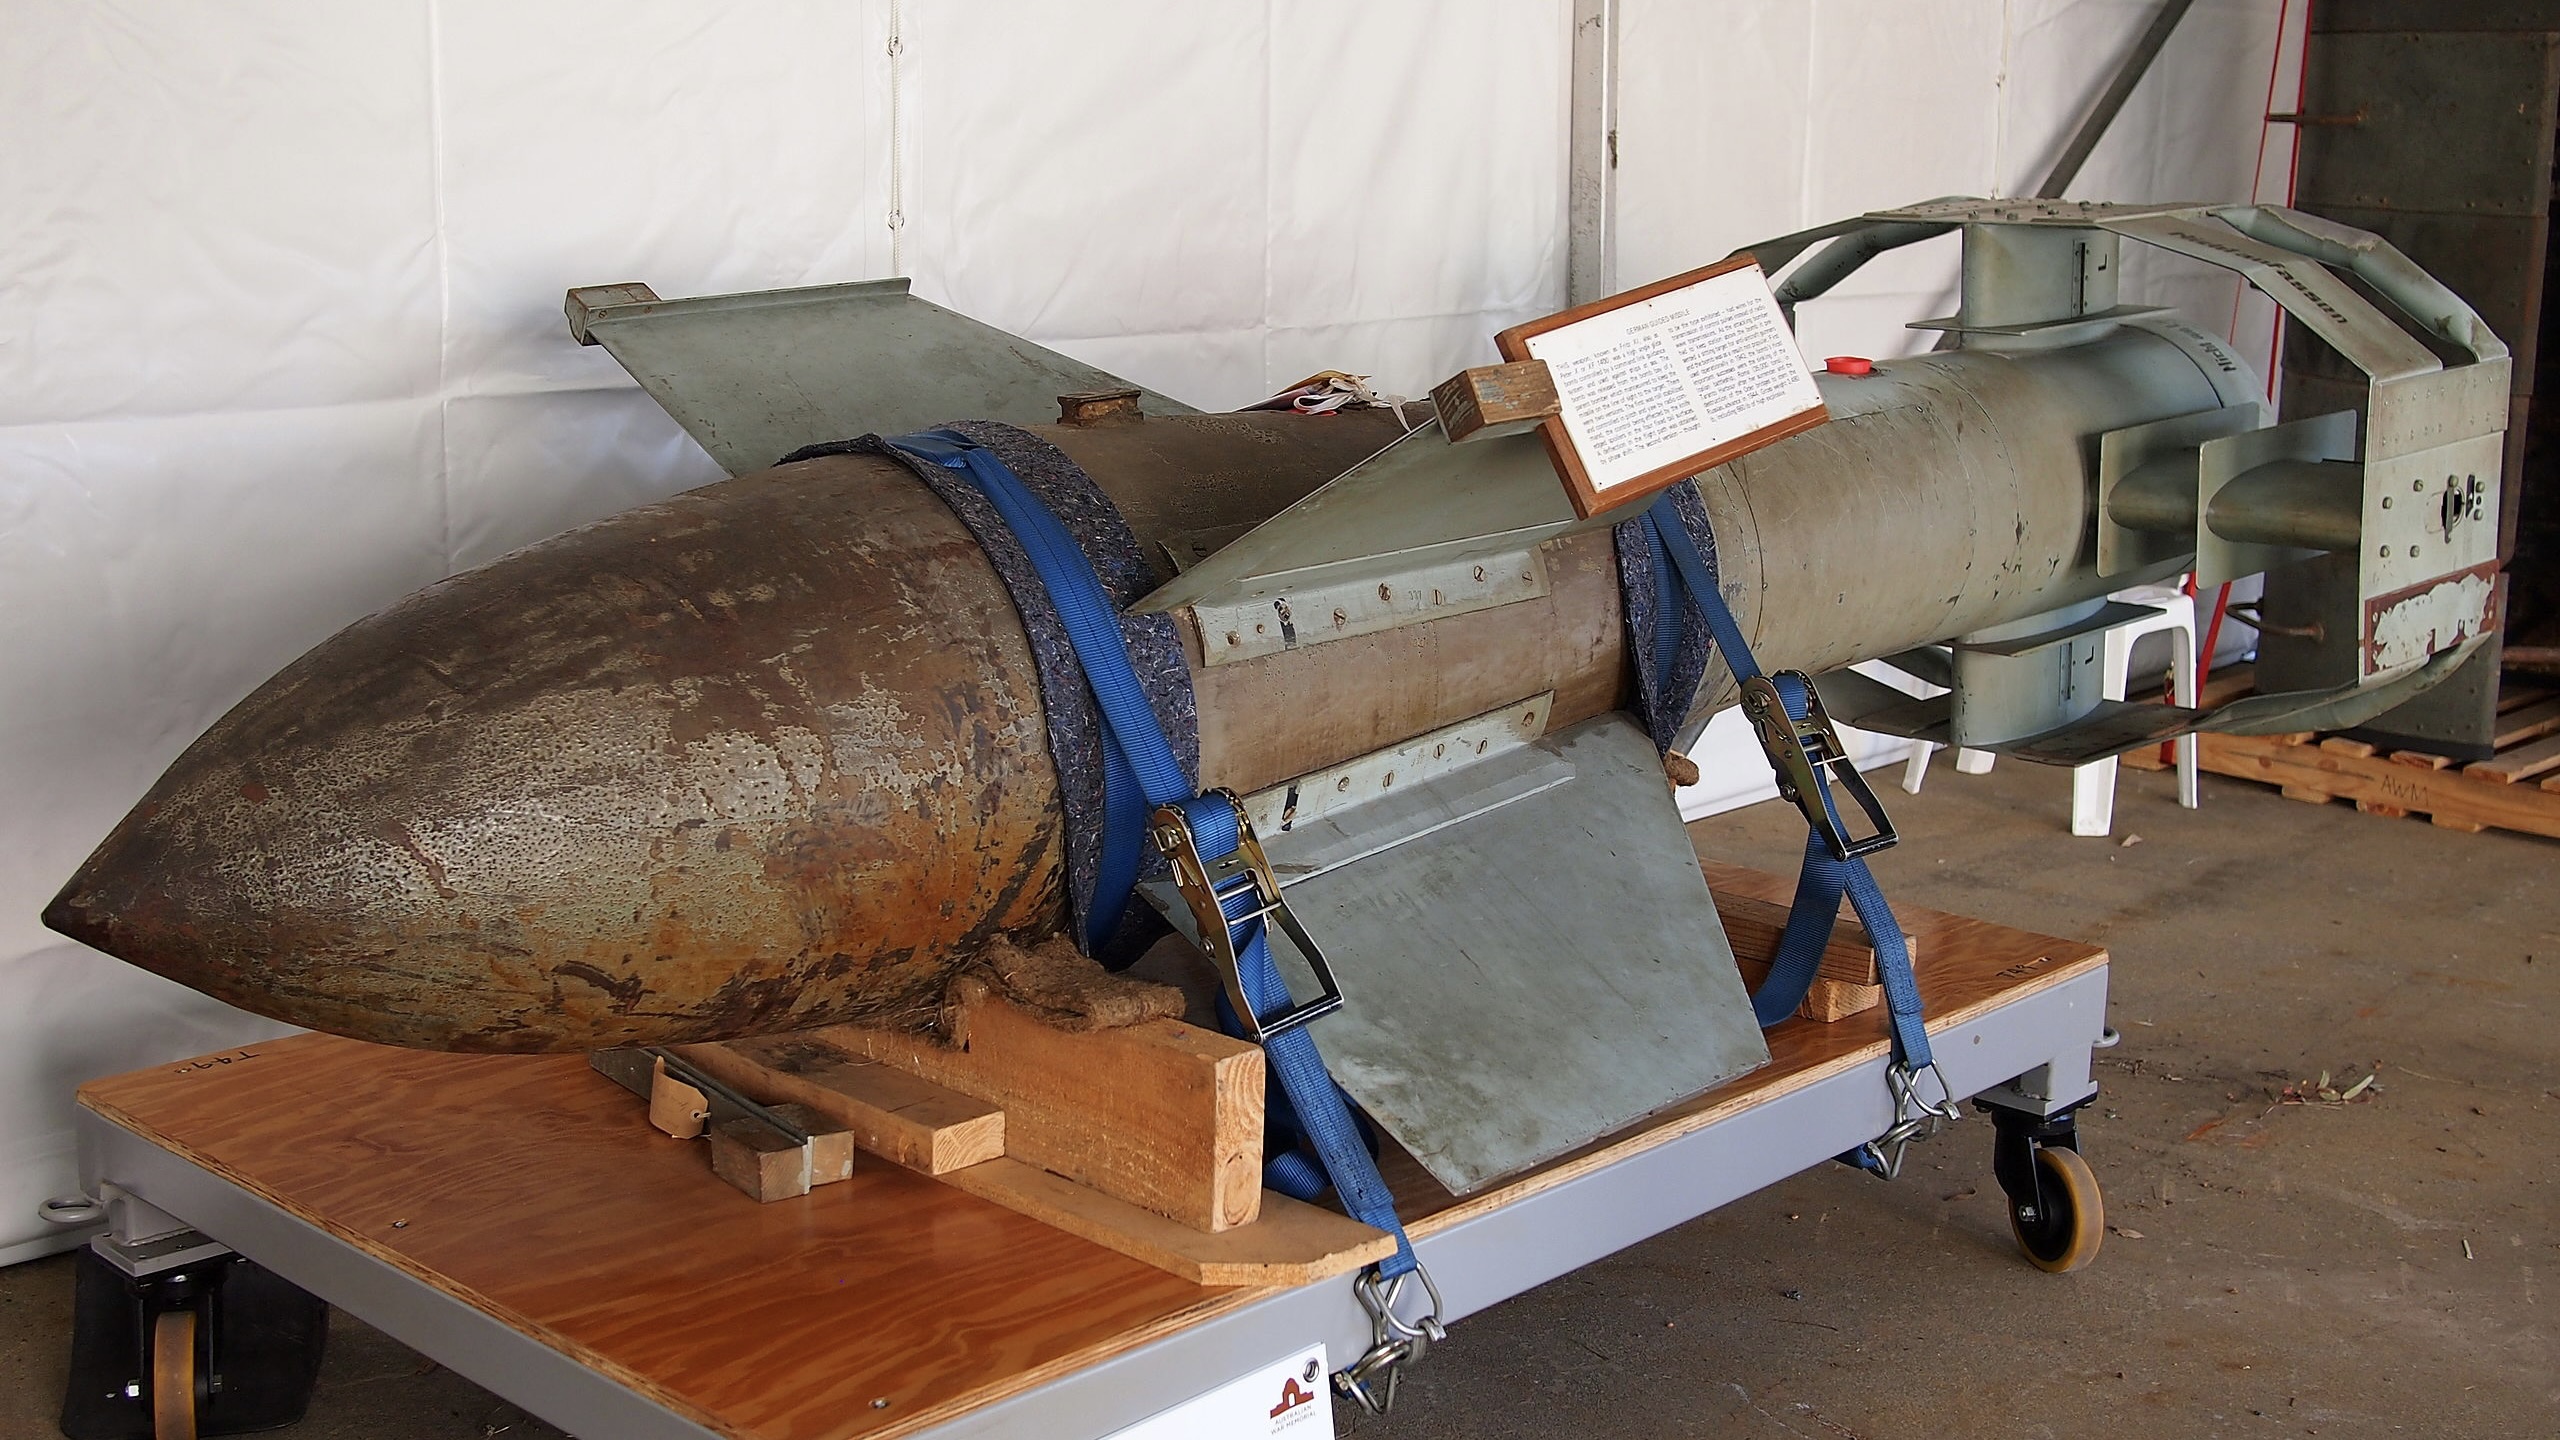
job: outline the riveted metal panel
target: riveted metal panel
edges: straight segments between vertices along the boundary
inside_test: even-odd
[[[1652,741],[1625,716],[1612,715],[1297,825],[1262,839],[1294,912],[1326,954],[1345,997],[1345,1009],[1314,1023],[1313,1032],[1337,1081],[1441,1182],[1460,1194],[1567,1152],[1673,1102],[1764,1064],[1769,1056]],[[1294,948],[1275,935],[1273,954],[1298,995],[1313,994],[1312,979]],[[1149,895],[1177,925],[1188,927],[1188,909],[1159,885]]]
[[[2539,124],[2518,123],[2518,101],[2548,95],[2555,37],[2543,35],[2401,32],[2325,36],[2306,82],[2301,112],[2321,122],[2303,126],[2298,205],[2324,214],[2333,207],[2532,217],[2540,214],[2549,183],[2552,139],[2547,103]]]
[[[582,343],[600,343],[732,476],[759,469],[804,446],[869,433],[898,434],[965,417],[1027,425],[1055,421],[1063,394],[1128,388],[1109,373],[911,295],[904,278],[862,283],[661,301],[642,287],[600,287],[571,293],[572,325]],[[1142,391],[1144,409],[1158,415],[1196,413],[1169,397]]]

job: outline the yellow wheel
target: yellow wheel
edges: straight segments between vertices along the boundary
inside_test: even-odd
[[[2103,1202],[2094,1172],[2077,1151],[2053,1145],[2034,1150],[2036,1191],[2034,1201],[2011,1200],[2012,1234],[2031,1263],[2049,1273],[2066,1273],[2087,1266],[2098,1254],[2104,1233]]]
[[[162,1311],[153,1325],[151,1383],[154,1440],[196,1440],[197,1371],[196,1360],[197,1316],[191,1308]]]

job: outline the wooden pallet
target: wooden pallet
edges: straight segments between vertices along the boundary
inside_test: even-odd
[[[2198,735],[2198,764],[2205,771],[2277,786],[2285,797],[2320,804],[2347,799],[2363,813],[2392,817],[2423,815],[2436,827],[2471,832],[2493,828],[2560,839],[2560,694],[2541,687],[2511,685],[2501,692],[2493,758],[2469,763],[2417,750],[2382,751],[2371,743],[2341,735],[2302,733],[2268,736]],[[2125,764],[2136,769],[2164,769],[2160,755],[2147,750],[2124,756]]]

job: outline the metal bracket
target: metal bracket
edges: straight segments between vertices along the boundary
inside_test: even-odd
[[[1323,954],[1289,908],[1245,808],[1232,791],[1221,788],[1205,796],[1225,802],[1234,812],[1238,843],[1231,853],[1213,860],[1202,856],[1186,814],[1179,805],[1164,805],[1153,812],[1150,837],[1171,866],[1175,886],[1190,909],[1204,949],[1216,965],[1229,1000],[1248,1037],[1258,1044],[1342,1008],[1343,995]],[[1289,1006],[1276,1016],[1263,1015],[1244,992],[1236,934],[1247,926],[1276,921],[1306,960],[1320,991],[1315,999]],[[1249,910],[1230,915],[1224,901],[1239,880],[1251,890]]]
[[[708,1129],[741,1118],[771,1131],[794,1145],[807,1145],[812,1137],[807,1130],[700,1069],[670,1049],[658,1047],[618,1047],[589,1053],[590,1068],[647,1101],[659,1064],[669,1076],[703,1093],[708,1110]]]
[[[1898,835],[1876,796],[1850,760],[1809,676],[1799,671],[1779,672],[1797,680],[1806,696],[1807,714],[1801,722],[1789,714],[1771,678],[1759,675],[1741,684],[1740,701],[1775,772],[1781,795],[1796,805],[1836,859],[1843,861],[1887,849],[1898,842]],[[1866,814],[1873,831],[1864,837],[1851,837],[1845,830],[1834,808],[1826,802],[1820,776],[1826,770]]]

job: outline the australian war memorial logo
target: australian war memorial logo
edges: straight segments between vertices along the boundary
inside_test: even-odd
[[[1305,1363],[1302,1374],[1285,1377],[1275,1403],[1268,1412],[1271,1422],[1271,1434],[1290,1428],[1313,1418],[1319,1412],[1314,1408],[1323,1378],[1321,1361],[1310,1359]]]

